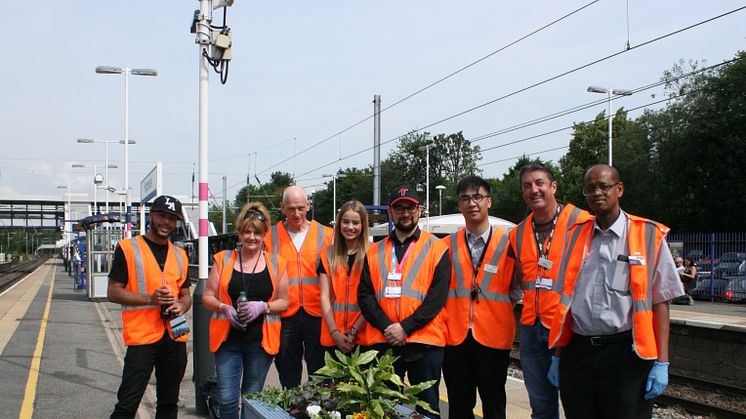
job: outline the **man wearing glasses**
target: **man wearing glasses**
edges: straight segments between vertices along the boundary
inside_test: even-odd
[[[563,256],[564,280],[562,295],[550,331],[550,346],[559,348],[558,368],[552,370],[552,379],[559,388],[565,413],[568,418],[598,417],[650,418],[652,414],[652,400],[663,392],[668,382],[669,301],[684,294],[665,237],[669,230],[666,226],[622,211],[619,202],[625,188],[616,169],[603,163],[589,168],[584,177],[583,194],[595,217],[571,227],[568,242],[573,251]]]
[[[276,357],[276,364],[281,385],[285,388],[295,387],[300,384],[302,373],[302,360],[305,359],[308,373],[311,374],[323,366],[324,352],[320,343],[321,323],[320,289],[316,269],[319,259],[319,251],[332,242],[333,230],[314,221],[308,221],[306,217],[310,204],[305,191],[299,186],[289,186],[284,190],[281,209],[287,219],[273,226],[265,239],[265,244],[267,251],[278,254],[286,260],[289,290],[289,307],[281,315],[280,351]]]
[[[489,184],[481,177],[469,176],[462,179],[457,185],[458,207],[465,220],[465,228],[443,239],[449,246],[452,269],[448,297],[445,308],[447,315],[447,342],[443,363],[443,374],[447,388],[449,404],[449,418],[474,418],[473,410],[476,403],[476,391],[480,394],[484,419],[506,418],[506,397],[505,386],[510,352],[512,348],[516,327],[510,290],[515,260],[508,256],[508,234],[502,228],[490,226],[488,211],[492,204]]]
[[[439,393],[438,389],[445,343],[445,315],[442,309],[446,301],[450,271],[450,262],[446,244],[431,234],[418,228],[421,206],[415,189],[401,185],[390,194],[388,214],[395,227],[388,237],[374,244],[368,249],[358,289],[358,300],[362,314],[372,327],[368,331],[372,347],[382,353],[391,348],[398,358],[395,364],[396,371],[402,378],[406,372],[411,385],[434,379],[436,384],[419,394],[420,399],[426,402],[434,412],[439,412]],[[438,417],[428,412],[427,417]]]
[[[548,337],[555,310],[560,299],[561,283],[557,278],[561,272],[560,261],[565,245],[568,230],[575,222],[589,219],[589,214],[570,204],[559,204],[556,199],[557,185],[553,173],[544,165],[531,165],[520,169],[520,184],[523,198],[531,213],[510,232],[510,254],[515,255],[516,265],[513,292],[514,298],[523,291],[523,303],[519,331],[521,365],[532,411],[532,418],[559,419],[558,389],[550,383],[547,376],[553,361],[554,350],[549,350]]]

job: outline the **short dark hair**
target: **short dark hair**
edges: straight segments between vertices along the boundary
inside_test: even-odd
[[[585,173],[584,177],[584,181],[588,176],[593,169],[600,168],[608,169],[611,173],[612,180],[615,182],[621,182],[622,180],[619,171],[614,167],[607,164],[601,163],[590,166]]]
[[[479,176],[472,175],[462,178],[457,185],[456,190],[456,196],[460,195],[462,191],[463,192],[469,189],[474,189],[478,191],[482,186],[485,189],[488,195],[490,194],[490,186],[488,182]]]
[[[549,179],[550,183],[555,182],[555,177],[552,171],[546,166],[542,164],[532,164],[524,166],[520,171],[519,176],[519,185],[522,185],[522,179],[525,173],[530,173],[536,171],[540,171],[545,173]]]

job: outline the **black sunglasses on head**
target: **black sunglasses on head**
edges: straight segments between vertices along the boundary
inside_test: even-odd
[[[254,217],[255,217],[260,221],[265,221],[266,218],[262,212],[255,210],[251,209],[253,210],[248,210],[245,215],[244,219],[250,219]]]

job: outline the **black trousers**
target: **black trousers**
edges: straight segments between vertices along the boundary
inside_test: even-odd
[[[185,372],[187,362],[186,343],[173,341],[165,332],[163,337],[157,342],[150,344],[128,346],[125,357],[121,384],[117,394],[118,402],[110,418],[134,418],[149,381],[154,367],[156,378],[156,392],[157,396],[156,419],[177,418],[180,384]]]
[[[653,362],[639,358],[633,350],[631,333],[609,336],[604,343],[599,338],[592,341],[588,337],[575,336],[568,346],[561,349],[559,369],[560,393],[565,415],[568,419],[583,418],[625,419],[640,418],[651,418],[653,403],[644,399],[646,381]]]
[[[506,415],[506,393],[505,388],[510,351],[490,348],[478,343],[470,332],[464,342],[456,346],[446,346],[443,363],[443,375],[447,389],[449,410],[449,418],[470,419],[474,418],[473,410],[476,403],[476,394],[478,390],[482,403],[483,418],[488,419],[504,419]]]
[[[275,359],[280,381],[283,388],[297,387],[300,383],[302,374],[302,359],[305,358],[308,374],[312,374],[324,365],[324,350],[320,342],[321,324],[321,317],[316,317],[309,314],[301,307],[297,313],[287,318],[282,318],[280,350]]]

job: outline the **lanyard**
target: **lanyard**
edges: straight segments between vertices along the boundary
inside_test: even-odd
[[[401,263],[397,264],[396,249],[392,248],[391,272],[396,273],[400,273],[402,265],[405,263],[410,252],[414,245],[414,239],[409,244],[403,256],[402,255]]]
[[[547,246],[545,252],[543,249],[543,242],[540,240],[538,232],[536,230],[536,226],[534,218],[532,216],[532,227],[537,245],[539,253],[539,258],[547,258],[551,247],[553,235],[561,208],[561,205],[558,205],[555,215],[552,220],[552,226],[547,239]]]
[[[248,294],[248,287],[244,273],[243,268],[241,247],[239,246],[238,252],[239,260],[240,271],[241,273],[242,285],[245,293]],[[251,273],[249,274],[253,277],[255,273],[258,263],[261,258],[262,255],[260,254],[255,263]]]
[[[479,267],[482,263],[484,259],[486,252],[491,240],[493,232],[492,226],[490,224],[489,229],[489,233],[488,237],[478,261],[475,264],[473,259],[472,262],[472,266],[474,271],[475,277]],[[471,250],[466,230],[465,233],[465,240],[468,251],[471,259]],[[483,236],[478,236],[481,237]]]

